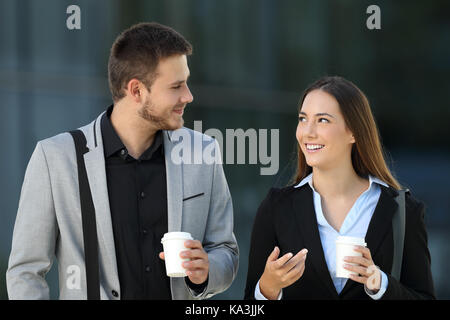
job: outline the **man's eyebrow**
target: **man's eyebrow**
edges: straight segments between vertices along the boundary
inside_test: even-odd
[[[333,118],[335,117],[330,114],[326,113],[318,113],[314,115],[317,116],[328,116]],[[307,115],[307,114],[301,111],[298,113],[302,115]]]
[[[174,85],[183,84],[181,83],[187,82],[188,78],[189,80],[190,75],[189,73],[186,79],[187,80],[178,80],[170,84],[171,86]]]

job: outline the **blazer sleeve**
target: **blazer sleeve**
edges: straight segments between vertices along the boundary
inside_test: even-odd
[[[58,230],[51,187],[50,176],[42,144],[38,142],[27,167],[21,192],[13,234],[12,245],[7,272],[6,273],[7,287],[9,299],[20,299],[24,300],[33,299],[49,299],[49,288],[45,278],[53,263]]]
[[[388,288],[381,299],[436,299],[434,289],[431,271],[431,259],[427,244],[427,234],[425,226],[424,217],[425,211],[424,204],[409,197],[409,201],[407,201],[405,239],[400,282],[387,273],[388,279]]]
[[[239,250],[238,245],[233,230],[233,208],[231,196],[223,169],[222,165],[216,160],[221,158],[219,144],[214,140],[215,146],[215,150],[218,154],[213,165],[212,181],[210,205],[204,239],[203,240],[204,249],[208,253],[209,267],[208,283],[206,288],[202,294],[196,298],[202,299],[211,297],[226,290],[231,284],[237,274]]]
[[[260,205],[257,211],[252,230],[249,257],[247,278],[244,299],[249,300],[255,300],[255,287],[264,271],[267,259],[277,244],[277,239],[274,227],[274,222],[272,218],[272,207],[275,195],[278,189],[272,188],[266,197]]]

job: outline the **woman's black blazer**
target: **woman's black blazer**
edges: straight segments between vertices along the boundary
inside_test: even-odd
[[[365,293],[363,285],[349,279],[340,294],[337,293],[328,270],[321,244],[313,201],[313,194],[310,185],[306,184],[299,188],[289,187],[278,189],[272,188],[261,204],[256,215],[253,227],[249,257],[249,263],[245,293],[245,299],[254,299],[255,287],[264,270],[267,258],[276,245],[281,249],[280,257],[289,251],[295,254],[304,248],[308,249],[304,272],[301,278],[290,286],[283,289],[282,299],[372,299]],[[398,193],[395,189],[381,186],[381,192],[379,200],[369,225],[365,239],[372,256],[373,262],[388,276],[388,288],[381,299],[435,299],[434,290],[430,266],[430,255],[427,245],[427,235],[424,222],[424,204],[416,200],[407,192],[406,197],[406,220],[404,248],[400,282],[390,275],[393,261],[393,242],[392,219],[398,205],[394,198]]]

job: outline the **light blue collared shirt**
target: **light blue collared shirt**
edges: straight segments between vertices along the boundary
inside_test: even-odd
[[[313,191],[313,195],[314,205],[322,247],[329,272],[337,292],[340,293],[344,287],[348,278],[336,278],[336,250],[335,241],[338,236],[345,236],[365,238],[369,225],[379,199],[381,192],[380,185],[388,187],[388,185],[376,177],[369,176],[369,188],[363,193],[358,198],[346,216],[338,233],[326,220],[322,211],[321,198],[320,194],[314,189],[312,181],[312,173],[302,180],[295,188],[300,187],[307,183]],[[365,288],[367,294],[373,299],[377,300],[382,297],[387,288],[388,282],[386,274],[380,270],[382,276],[381,283],[381,287],[377,294],[372,294]],[[255,299],[266,299],[260,292],[258,281],[255,291]],[[279,300],[282,296],[282,293],[280,293]]]

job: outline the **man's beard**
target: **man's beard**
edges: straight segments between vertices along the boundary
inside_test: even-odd
[[[162,116],[156,115],[155,109],[155,105],[148,98],[142,107],[138,111],[138,115],[142,118],[150,122],[155,125],[158,129],[163,130],[175,130],[183,126],[184,122],[182,116],[179,121],[178,125],[170,125],[170,118],[172,114],[173,108],[170,109],[166,117]]]

